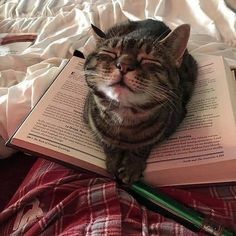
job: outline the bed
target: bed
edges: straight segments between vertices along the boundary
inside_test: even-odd
[[[35,104],[59,71],[64,62],[72,56],[75,49],[81,50],[86,55],[92,50],[95,44],[91,29],[91,23],[105,30],[114,24],[127,20],[139,20],[149,18],[162,20],[172,29],[183,23],[191,23],[191,32],[188,49],[193,56],[199,54],[223,55],[231,67],[236,67],[235,39],[236,34],[234,26],[236,22],[235,13],[228,8],[223,1],[217,1],[217,12],[221,13],[220,17],[215,17],[208,6],[202,6],[202,1],[194,0],[145,0],[134,1],[128,0],[22,0],[7,0],[0,3],[0,47],[0,157],[7,157],[15,151],[3,147],[3,143],[12,135],[17,127]],[[143,235],[196,235],[191,230],[167,217],[149,210],[116,185],[116,183],[96,176],[89,176],[48,161],[38,159],[32,168],[17,192],[0,215],[0,229],[1,235],[9,235],[10,228],[18,235]],[[215,219],[227,226],[236,229],[236,185],[232,183],[221,186],[210,186],[190,188],[163,188],[167,193],[181,201]],[[48,208],[38,208],[38,211],[26,220],[16,224],[16,218],[25,206],[39,206],[39,200],[42,195],[46,198],[42,189],[56,196],[62,196],[63,200],[50,202]],[[17,36],[28,35],[28,44],[23,43],[16,50],[11,48],[13,44],[5,45],[3,38],[10,34]],[[81,211],[81,205],[74,202],[83,202],[86,206],[87,211]]]

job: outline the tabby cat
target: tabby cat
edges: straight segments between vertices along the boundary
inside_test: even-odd
[[[197,63],[187,51],[186,47],[190,31],[190,26],[186,24],[180,26],[172,31],[162,22],[149,19],[142,21],[129,21],[111,28],[105,33],[93,25],[93,29],[97,35],[97,45],[95,50],[87,56],[84,67],[86,82],[90,89],[85,106],[85,120],[103,147],[106,155],[106,162],[107,170],[124,183],[129,185],[141,177],[146,165],[146,161],[153,146],[169,136],[176,128],[183,119],[186,113],[185,106],[192,92],[197,74]]]

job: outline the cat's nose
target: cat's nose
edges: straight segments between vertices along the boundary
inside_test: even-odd
[[[116,66],[122,74],[125,74],[130,71],[133,71],[135,68],[133,65],[120,62],[119,61],[116,65]]]

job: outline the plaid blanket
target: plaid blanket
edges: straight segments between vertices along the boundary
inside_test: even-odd
[[[128,193],[117,186],[116,182],[109,179],[73,170],[49,161],[38,159],[20,187],[11,200],[5,210],[0,213],[0,235],[48,235],[136,235],[171,235],[182,236],[205,235],[201,232],[197,233],[193,232],[171,219],[149,210],[144,206],[140,204]],[[225,185],[223,186],[217,186],[185,189],[169,187],[162,190],[176,199],[200,211],[221,223],[234,229],[236,228],[236,185]]]

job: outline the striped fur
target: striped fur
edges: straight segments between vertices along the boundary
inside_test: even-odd
[[[192,92],[197,73],[197,65],[194,59],[187,51],[186,47],[189,36],[190,27],[184,24],[172,31],[162,22],[151,20],[146,20],[135,22],[127,22],[113,27],[105,33],[93,26],[97,35],[97,48],[86,58],[85,67],[86,82],[90,88],[85,108],[85,117],[90,127],[103,147],[107,157],[107,169],[113,174],[124,182],[129,184],[138,179],[144,170],[147,158],[152,147],[170,135],[184,118],[186,111],[185,106]]]

